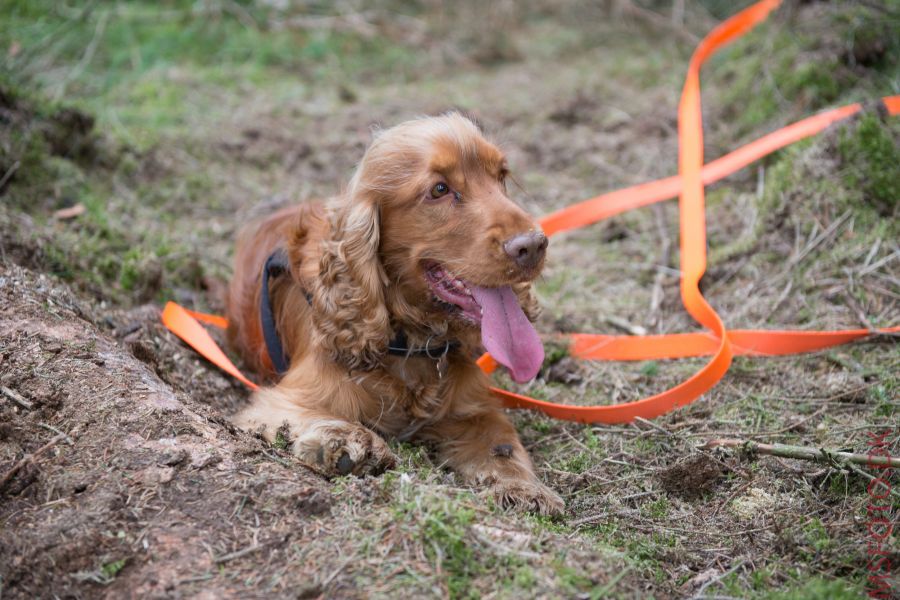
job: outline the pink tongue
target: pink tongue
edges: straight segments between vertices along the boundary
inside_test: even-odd
[[[535,377],[544,359],[544,350],[538,334],[523,312],[515,293],[509,285],[499,288],[487,288],[472,286],[471,290],[476,301],[482,307],[482,341],[485,348],[497,361],[509,369],[514,380],[518,382],[525,382]]]

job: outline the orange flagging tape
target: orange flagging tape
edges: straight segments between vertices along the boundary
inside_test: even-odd
[[[221,350],[206,330],[202,327],[198,321],[203,321],[211,325],[223,328],[227,327],[227,320],[223,317],[190,311],[171,301],[166,304],[162,314],[162,321],[165,326],[211,362],[239,380],[250,388],[255,390],[259,387],[243,375]]]
[[[685,382],[656,395],[629,403],[590,407],[550,403],[496,388],[491,389],[508,407],[538,410],[556,418],[589,423],[625,423],[637,417],[652,418],[694,401],[718,382],[728,370],[734,355],[773,356],[816,351],[876,334],[900,332],[900,326],[879,330],[808,331],[726,330],[722,320],[700,293],[698,284],[706,269],[706,239],[704,186],[724,178],[772,152],[816,133],[862,110],[859,103],[830,110],[798,122],[767,135],[709,163],[704,165],[699,73],[703,63],[721,47],[737,39],[767,17],[780,4],[780,0],[762,0],[720,24],[701,41],[691,58],[679,108],[679,175],[604,194],[565,208],[542,218],[541,223],[548,236],[579,228],[633,209],[680,196],[681,296],[687,312],[708,331],[667,335],[617,336],[594,334],[569,334],[571,355],[582,359],[627,361],[712,356],[708,363]],[[227,358],[198,321],[225,329],[227,322],[223,317],[189,311],[171,302],[163,309],[163,324],[203,356],[250,387],[257,389]],[[890,114],[900,114],[900,95],[881,99]],[[487,353],[477,361],[485,372],[492,373],[498,365]]]

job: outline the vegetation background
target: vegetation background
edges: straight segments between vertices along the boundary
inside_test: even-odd
[[[329,196],[348,180],[373,127],[458,107],[476,116],[509,153],[521,202],[536,216],[599,193],[676,172],[676,106],[687,61],[695,44],[713,25],[748,3],[718,0],[492,1],[113,0],[109,1],[0,0],[0,512],[0,593],[4,597],[385,597],[858,598],[868,586],[867,479],[858,471],[785,459],[699,449],[706,440],[727,437],[865,452],[870,432],[887,430],[891,452],[899,455],[896,343],[885,337],[812,355],[767,359],[739,358],[724,382],[695,404],[662,418],[625,427],[581,426],[520,412],[513,416],[542,478],[567,499],[567,516],[554,520],[506,512],[435,464],[427,448],[394,443],[401,467],[378,478],[323,480],[292,459],[285,440],[274,447],[231,428],[225,417],[248,397],[245,389],[203,361],[160,326],[157,312],[168,298],[202,310],[220,311],[234,233],[248,219],[289,203]],[[703,290],[731,327],[853,328],[897,325],[900,294],[898,199],[900,195],[900,124],[877,109],[877,97],[900,93],[900,2],[787,0],[768,22],[714,58],[703,73],[706,152],[709,159],[820,109],[862,100],[865,114],[767,158],[708,190],[710,263]],[[554,239],[539,290],[549,357],[539,380],[521,387],[501,376],[499,384],[550,400],[589,404],[630,401],[675,384],[698,368],[700,360],[628,364],[576,363],[549,340],[558,332],[676,332],[695,327],[679,307],[677,209],[672,201]],[[884,545],[899,563],[896,532]]]

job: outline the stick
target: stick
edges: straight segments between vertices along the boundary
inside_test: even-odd
[[[2,490],[6,485],[15,475],[19,471],[27,464],[35,459],[53,447],[61,441],[68,438],[68,436],[63,433],[56,436],[32,454],[24,457],[7,472],[0,481],[0,490]]]
[[[16,161],[6,172],[0,181],[0,188],[1,190],[16,171],[17,171],[20,166],[20,161]]]
[[[765,444],[749,440],[729,439],[715,439],[706,443],[701,449],[710,449],[718,447],[735,448],[743,448],[748,452],[817,462],[833,466],[836,460],[856,464],[900,468],[900,458],[890,456],[857,454],[781,444]]]
[[[634,420],[641,423],[646,425],[668,436],[672,436],[673,433],[659,425],[647,419],[640,417],[635,417]]]
[[[43,423],[38,423],[39,426],[53,432],[61,435],[65,435],[65,441],[70,445],[74,445],[74,441],[69,436],[59,429],[51,425]]]
[[[686,42],[695,45],[700,41],[699,38],[682,26],[678,26],[668,19],[666,19],[663,15],[636,5],[629,0],[619,0],[616,4],[619,11],[629,16],[639,19],[656,27],[669,30],[676,34]]]
[[[218,557],[213,558],[213,563],[220,564],[237,559],[257,551],[263,547],[263,544],[255,544],[240,550]]]
[[[638,336],[642,336],[647,334],[647,330],[641,326],[635,325],[623,318],[613,315],[607,315],[604,320],[609,324],[631,335]]]
[[[18,393],[11,389],[5,386],[0,387],[0,391],[11,400],[22,407],[29,410],[33,408],[33,404],[27,400]]]

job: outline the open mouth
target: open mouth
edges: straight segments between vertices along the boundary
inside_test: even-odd
[[[482,287],[467,282],[453,275],[437,262],[429,261],[423,264],[425,279],[437,303],[469,324],[481,327],[483,347],[499,362],[507,367],[516,381],[522,382],[532,379],[537,373],[543,361],[544,353],[540,338],[522,309],[516,294],[509,285],[497,287]]]
[[[476,302],[469,284],[463,280],[456,277],[439,264],[435,262],[426,262],[425,267],[425,278],[437,304],[449,312],[453,312],[470,324],[477,325],[481,323],[483,312],[481,306]]]

